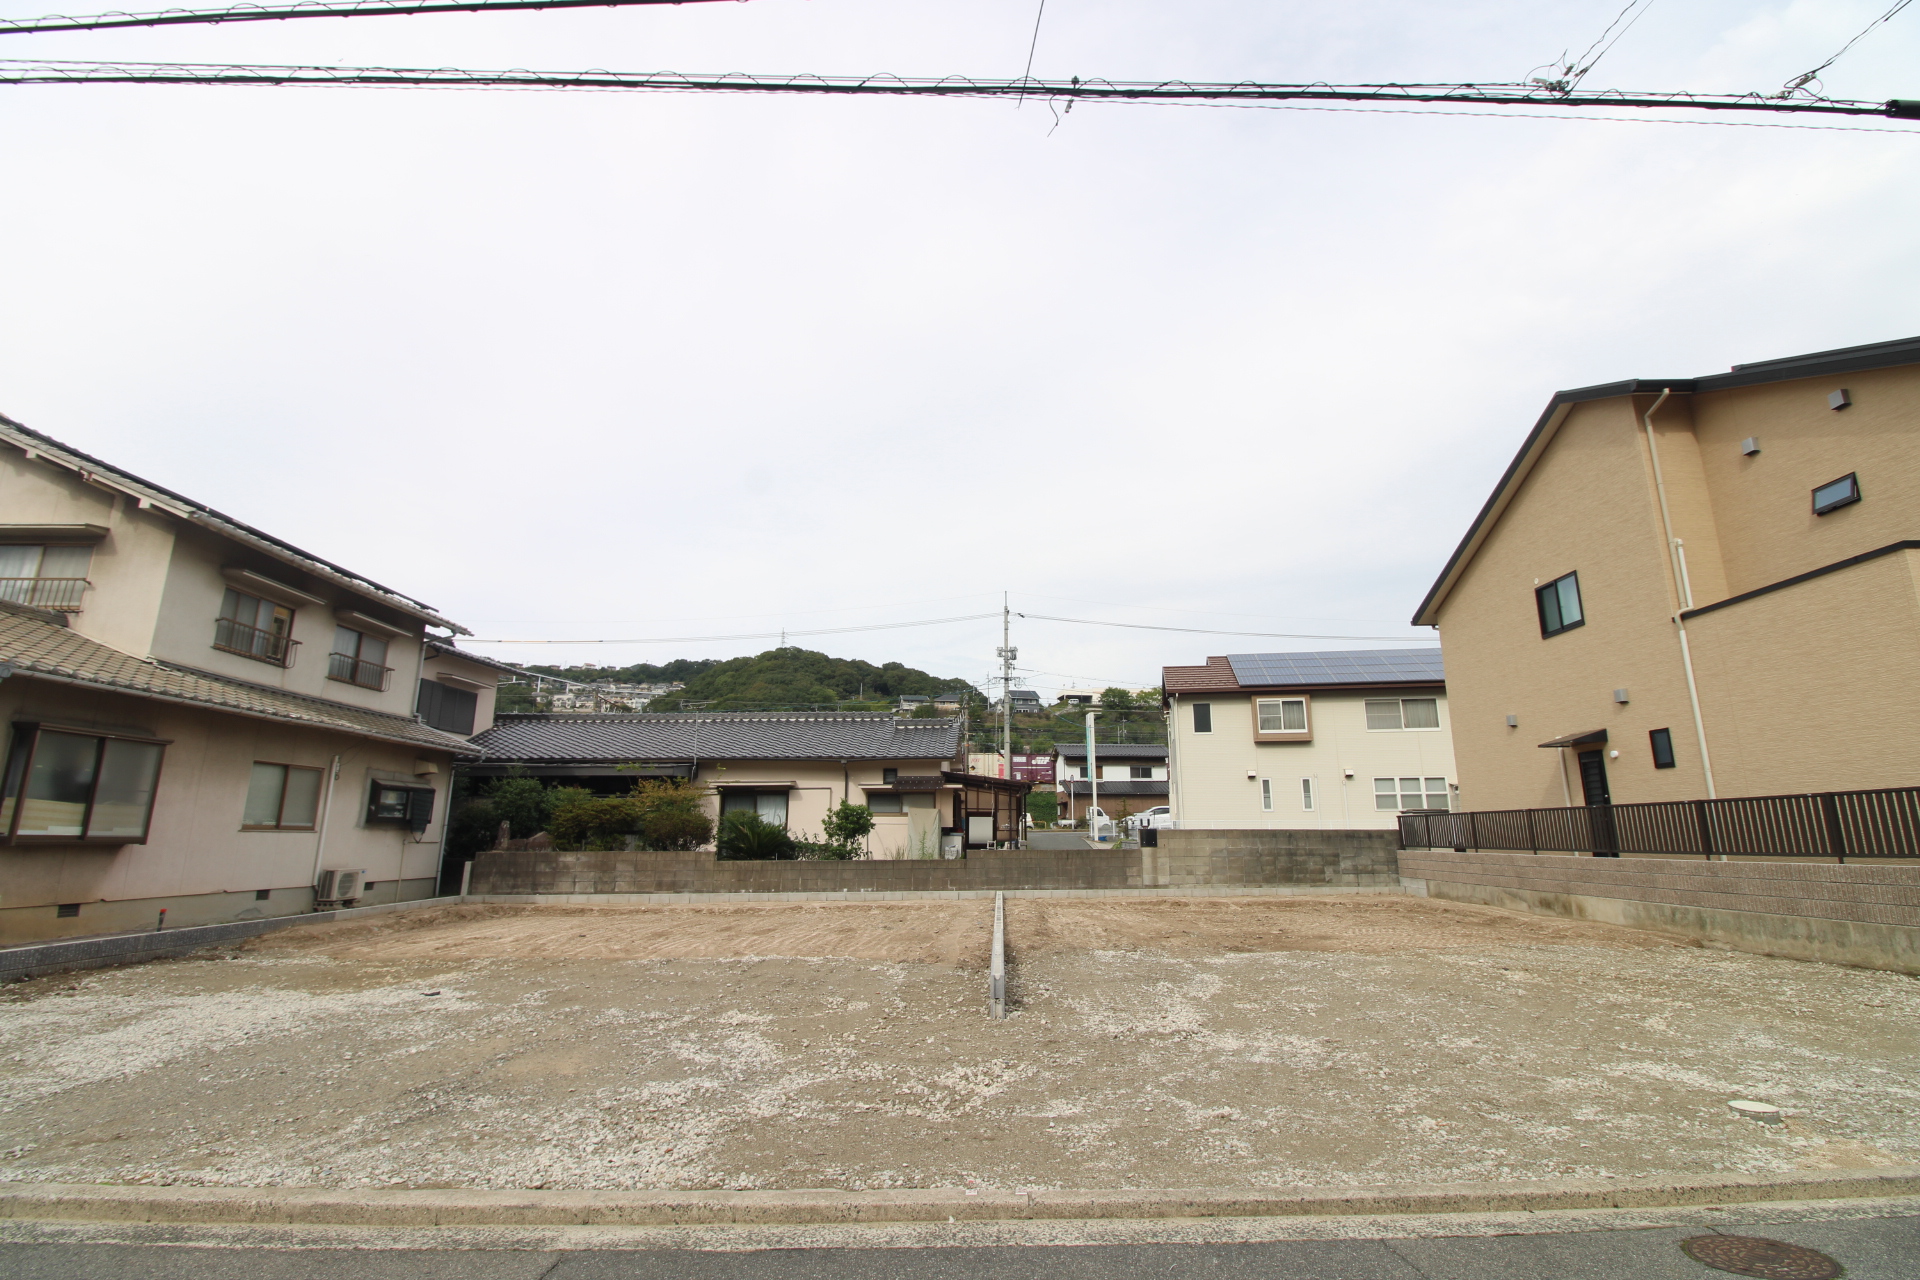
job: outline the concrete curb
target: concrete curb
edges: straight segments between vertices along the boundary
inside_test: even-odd
[[[459,903],[459,897],[439,897],[318,912],[306,912],[235,922],[50,941],[0,949],[0,984],[53,973],[133,963],[174,956],[242,940],[284,928]]]
[[[1765,1178],[1571,1180],[1533,1183],[1423,1184],[1376,1188],[1261,1190],[961,1191],[951,1189],[868,1192],[806,1191],[554,1191],[270,1189],[17,1184],[0,1191],[0,1220],[403,1227],[653,1226],[877,1223],[1451,1214],[1880,1198],[1920,1194],[1920,1166]]]

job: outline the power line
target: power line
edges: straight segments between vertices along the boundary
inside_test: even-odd
[[[1899,0],[1885,14],[1877,18],[1832,56],[1820,65],[1788,82],[1783,88],[1783,94],[1789,94],[1803,89],[1823,71],[1832,65],[1877,26],[1887,22],[1910,4],[1912,0]]]
[[[980,620],[1000,616],[997,612],[900,622],[858,625],[810,630],[789,630],[723,635],[633,638],[541,639],[468,639],[469,644],[601,645],[614,644],[711,643],[746,640],[812,636],[844,634],[947,624]]]
[[[1610,90],[1582,94],[1562,93],[1541,85],[1459,83],[1343,85],[1164,81],[1136,82],[1073,78],[1068,81],[984,80],[958,76],[930,77],[721,74],[701,75],[672,72],[619,73],[600,70],[557,72],[323,66],[0,60],[0,84],[222,84],[268,86],[389,86],[488,89],[562,89],[1001,98],[1029,94],[1078,99],[1154,102],[1325,100],[1571,108],[1594,107],[1819,113],[1920,119],[1920,100],[1860,101],[1770,98],[1755,93],[1728,95]]]
[[[1216,635],[1303,640],[1377,641],[1384,642],[1432,644],[1433,640],[1428,637],[1400,637],[1279,633],[1267,633],[1117,622],[1071,618],[1025,613],[1015,615],[1028,619],[1120,628]]]
[[[349,0],[345,3],[316,2],[285,5],[241,5],[211,9],[186,9],[136,14],[114,13],[86,16],[52,15],[36,19],[20,20],[0,19],[0,35],[194,24],[215,24],[327,17],[352,17],[502,10],[526,10],[719,2],[715,0]]]

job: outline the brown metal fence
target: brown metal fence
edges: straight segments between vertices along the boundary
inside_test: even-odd
[[[1399,820],[1402,847],[1485,851],[1580,852],[1612,857],[1622,853],[1655,854],[1827,857],[1920,858],[1920,787],[1876,790],[1526,810],[1403,814]]]

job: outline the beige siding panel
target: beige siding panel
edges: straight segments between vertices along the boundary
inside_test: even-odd
[[[1697,617],[1688,625],[1720,794],[1728,796],[1905,786],[1920,784],[1920,593],[1915,592],[1920,554],[1906,550]]]
[[[1567,734],[1605,728],[1622,756],[1607,763],[1615,802],[1679,799],[1705,794],[1673,614],[1674,603],[1651,467],[1629,397],[1574,405],[1560,431],[1448,598],[1440,618],[1463,809],[1556,807],[1568,802],[1559,753],[1536,745]],[[1550,638],[1540,636],[1533,588],[1571,571],[1579,572],[1586,624]],[[1672,728],[1680,767],[1654,770],[1646,733],[1659,726]],[[1612,690],[1629,689],[1626,705],[1613,702]],[[1518,728],[1505,725],[1508,714],[1519,715]]]

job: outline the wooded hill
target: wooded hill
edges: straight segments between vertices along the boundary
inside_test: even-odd
[[[869,705],[878,710],[906,693],[931,696],[951,690],[969,691],[976,707],[987,700],[963,678],[941,678],[897,662],[876,665],[858,660],[847,660],[791,646],[731,660],[679,660],[660,665],[639,664],[629,667],[530,667],[526,670],[582,682],[612,681],[620,683],[685,682],[684,690],[652,700],[647,707],[648,712],[682,710],[685,702],[707,703],[706,710],[769,710],[832,707],[848,702],[847,711]]]

